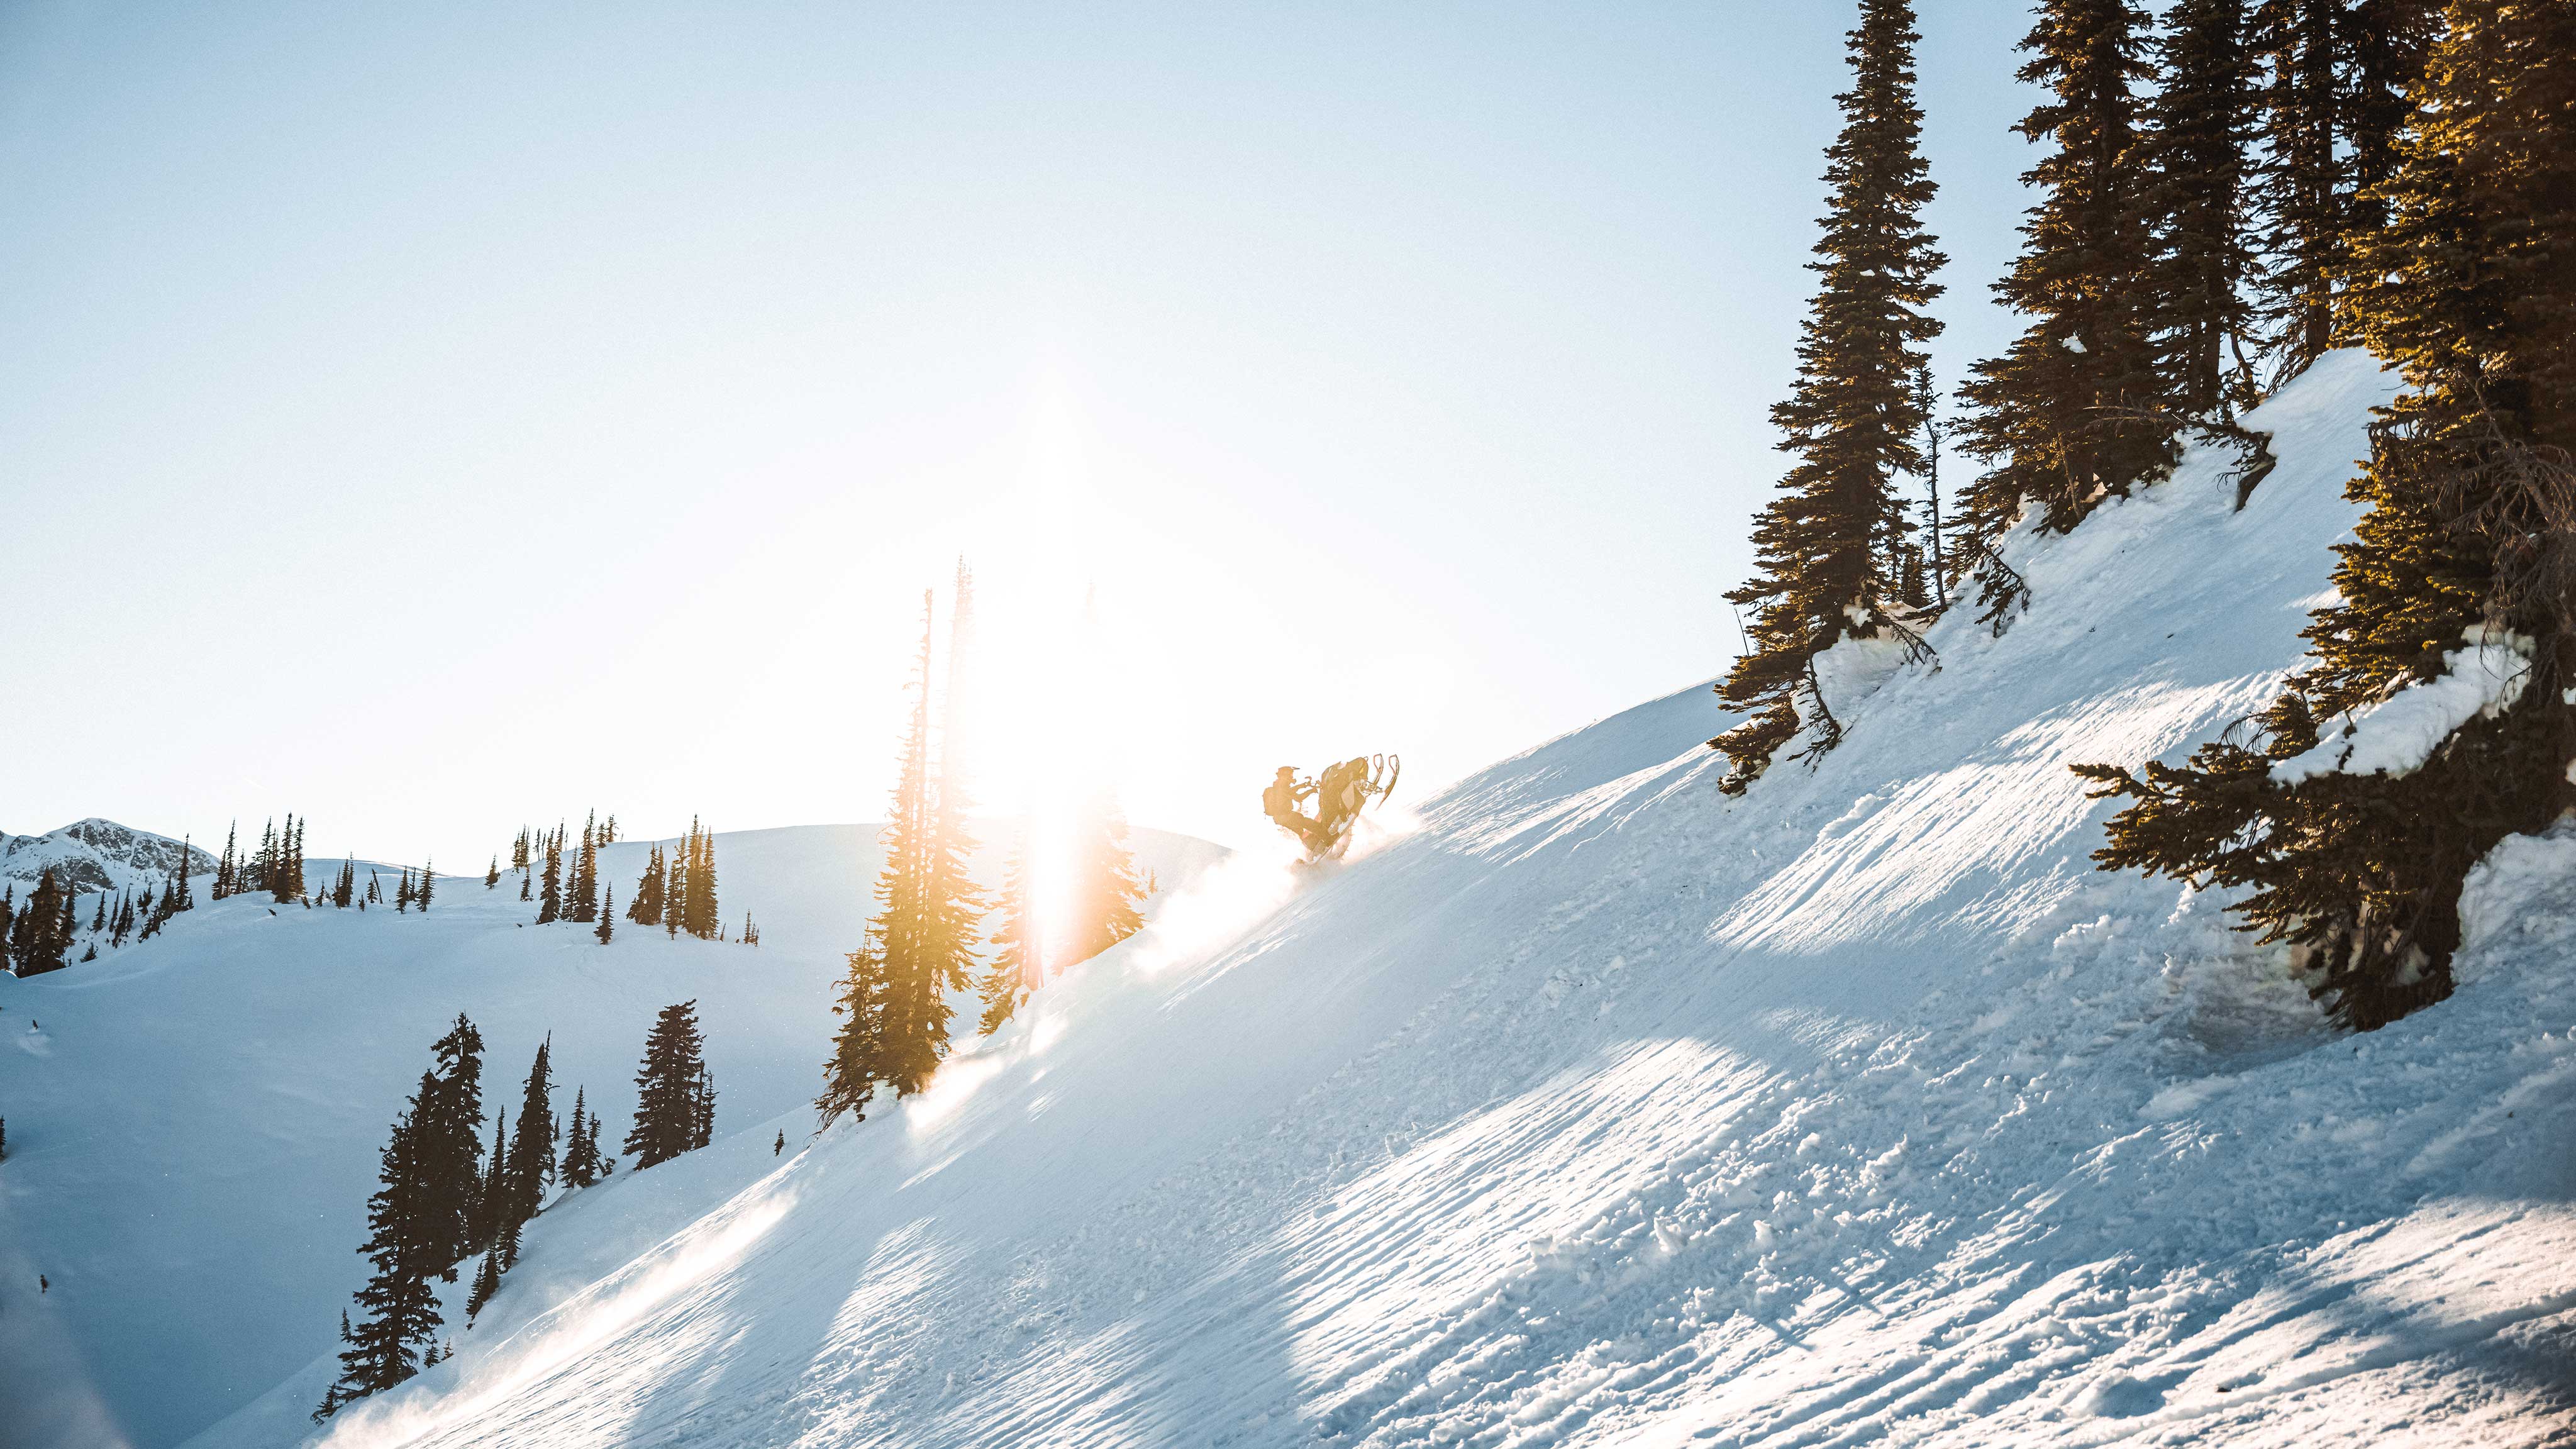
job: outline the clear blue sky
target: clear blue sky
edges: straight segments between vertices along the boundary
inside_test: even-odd
[[[11,643],[0,729],[0,829],[39,831],[91,813],[207,841],[232,817],[303,811],[315,848],[478,868],[522,820],[613,808],[634,834],[877,817],[889,779],[919,592],[963,549],[985,576],[995,637],[984,695],[998,805],[1041,740],[1109,753],[1136,818],[1235,841],[1262,832],[1252,797],[1276,763],[1393,747],[1429,783],[1722,669],[1736,637],[1720,594],[1747,571],[1746,524],[1780,469],[1765,413],[1789,380],[1851,6],[656,6],[111,5],[23,0],[0,19],[0,575]],[[2009,334],[1989,299],[2021,208],[2014,7],[1933,3],[1921,66],[1947,274],[1945,383]],[[1067,670],[1038,616],[1073,617],[1094,586],[1110,681]]]

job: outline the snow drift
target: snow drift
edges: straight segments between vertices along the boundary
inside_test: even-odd
[[[2103,816],[2068,764],[2179,757],[2273,694],[2353,515],[2340,490],[2389,381],[2358,355],[2336,354],[2254,416],[2282,462],[2238,513],[2226,455],[2192,454],[2171,481],[2103,507],[2069,538],[2007,541],[2037,603],[1998,639],[1960,610],[1928,634],[1940,664],[1896,669],[1846,714],[1841,748],[1726,799],[1704,740],[1724,722],[1705,690],[1651,703],[1494,767],[1425,805],[1420,827],[1202,952],[1122,947],[1039,996],[1021,1022],[960,1055],[926,1095],[815,1137],[790,1113],[791,1154],[771,1159],[766,1122],[691,1160],[576,1196],[533,1225],[527,1261],[447,1363],[328,1426],[332,1445],[1830,1445],[2546,1443],[2576,1434],[2576,1176],[2568,1108],[2576,1092],[2576,834],[2508,841],[2472,878],[2456,996],[2367,1037],[2330,1031],[2280,959],[2227,929],[2215,897],[2090,867]],[[207,1449],[293,1443],[329,1369],[323,1361],[195,1442]]]

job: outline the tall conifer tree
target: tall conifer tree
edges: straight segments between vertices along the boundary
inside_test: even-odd
[[[705,1128],[711,1118],[712,1086],[702,1058],[703,1042],[692,1000],[663,1008],[651,1029],[636,1079],[639,1094],[638,1109],[622,1150],[635,1158],[638,1172],[702,1145]]]
[[[2054,147],[2023,179],[2042,193],[2025,218],[2021,256],[1995,290],[2029,324],[2004,355],[1978,364],[1962,394],[1971,405],[1961,446],[1990,467],[1961,497],[1961,522],[1978,541],[1988,540],[2014,521],[2025,501],[2042,504],[2046,527],[2069,530],[2105,495],[2123,495],[2177,458],[2152,348],[2153,306],[2148,274],[2148,157],[2140,142],[2135,84],[2145,76],[2145,16],[2133,0],[2042,0],[2039,20],[2021,45],[2031,55],[2018,76],[2050,92],[2016,129],[2029,141]],[[1983,597],[1990,607],[2010,604],[2019,581],[1996,570],[1988,572]]]
[[[1771,416],[1785,436],[1780,447],[1798,457],[1753,529],[1759,574],[1726,597],[1755,609],[1747,652],[1736,660],[1718,692],[1752,717],[1714,742],[1733,761],[1726,788],[1740,792],[1801,727],[1801,695],[1818,705],[1812,656],[1848,634],[1873,632],[1884,624],[1893,579],[1884,565],[1911,526],[1892,477],[1923,466],[1914,440],[1922,420],[1909,383],[1925,359],[1918,346],[1941,330],[1924,309],[1941,291],[1931,278],[1943,262],[1919,217],[1936,190],[1919,149],[1921,114],[1914,97],[1914,14],[1906,0],[1862,0],[1859,25],[1846,37],[1854,83],[1838,99],[1845,125],[1829,151],[1825,178],[1833,190],[1813,268],[1823,277],[1802,332],[1798,384]],[[1809,721],[1830,716],[1822,709],[1809,709]]]
[[[2257,64],[2247,39],[2247,0],[2175,0],[2155,47],[2158,87],[2146,105],[2142,148],[2152,174],[2144,197],[2149,213],[2148,293],[2153,307],[2149,322],[2168,406],[2195,419],[2227,414],[2255,402],[2258,384],[2249,352],[2263,346],[2248,289],[2259,268],[2249,224],[2248,150],[2254,131]]]

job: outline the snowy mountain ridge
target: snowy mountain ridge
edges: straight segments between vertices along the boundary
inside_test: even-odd
[[[1236,859],[1172,903],[1172,922],[1041,992],[1021,1021],[957,1054],[927,1093],[818,1135],[793,1111],[682,1163],[576,1195],[532,1224],[526,1262],[445,1363],[324,1427],[329,1445],[1647,1445],[2552,1444],[2576,1434],[2576,830],[2506,841],[2472,877],[2455,996],[2366,1037],[2331,1030],[2282,957],[2228,928],[2218,896],[2091,867],[2105,815],[2067,766],[2182,755],[2273,694],[2355,514],[2340,492],[2391,379],[2349,352],[2329,356],[2251,417],[2281,462],[2239,511],[2227,455],[2195,449],[2174,476],[2053,539],[2018,530],[2003,546],[2035,599],[1999,638],[1959,609],[1927,634],[1939,663],[1884,670],[1833,752],[1726,797],[1704,740],[1723,720],[1704,689],[1645,705],[1496,766],[1422,805],[1418,828],[1293,896],[1280,863]],[[297,1443],[331,1365],[324,1359],[193,1442],[205,1449]]]
[[[33,883],[51,868],[59,881],[83,892],[138,890],[147,884],[158,890],[186,849],[192,875],[214,870],[217,861],[209,851],[94,816],[40,835],[12,835],[0,831],[0,880]]]

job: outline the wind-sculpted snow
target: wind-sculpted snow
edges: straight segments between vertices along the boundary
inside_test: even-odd
[[[2387,379],[2340,353],[2255,416],[2282,463],[2237,513],[2226,458],[2196,451],[2169,482],[2103,507],[2072,537],[2006,542],[2036,601],[1999,639],[1961,610],[1929,632],[1938,659],[1881,678],[1815,767],[1787,762],[1731,801],[1702,742],[1726,722],[1704,689],[1651,704],[1502,764],[1423,805],[1419,827],[1291,897],[1244,861],[1226,894],[1245,913],[1203,950],[1140,941],[1046,990],[1023,1021],[960,1056],[925,1097],[823,1133],[775,1163],[761,1123],[694,1160],[587,1193],[537,1220],[525,1263],[450,1363],[334,1424],[332,1444],[1195,1446],[2556,1443],[2576,1434],[2576,1158],[2571,1158],[2576,836],[2507,843],[2471,883],[2469,944],[2454,999],[2365,1037],[2331,1032],[2276,953],[2227,928],[2219,899],[2089,865],[2108,805],[2086,800],[2069,761],[2179,756],[2269,695],[2353,516],[2340,490]],[[292,1442],[327,1364],[202,1439],[205,1447]]]

